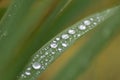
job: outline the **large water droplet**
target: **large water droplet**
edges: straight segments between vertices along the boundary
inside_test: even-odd
[[[69,37],[69,35],[67,34],[63,34],[62,37],[62,39],[68,39]]]
[[[86,24],[87,26],[91,24],[92,23],[88,20],[85,20],[84,22],[85,26]]]
[[[57,48],[57,44],[56,43],[52,43],[50,44],[51,48]]]
[[[85,30],[86,28],[86,26],[84,25],[80,25],[78,28],[81,30]]]
[[[68,29],[68,33],[71,34],[75,34],[75,30],[70,29],[69,31]]]
[[[41,68],[41,64],[37,62],[36,62],[32,64],[32,67],[35,69],[40,69]]]

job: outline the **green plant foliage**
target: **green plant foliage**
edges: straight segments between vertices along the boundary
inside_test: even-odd
[[[6,9],[0,9],[0,80],[17,80],[15,79],[22,80],[36,80],[41,73],[54,61],[80,37],[86,33],[87,32],[96,27],[100,24],[100,26],[105,26],[103,24],[107,25],[108,22],[111,22],[110,27],[111,25],[110,36],[112,31],[118,30],[116,26],[115,29],[111,26],[117,24],[119,20],[118,16],[119,12],[119,7],[108,9],[110,10],[106,10],[105,9],[109,7],[106,7],[96,10],[87,13],[88,10],[91,9],[102,1],[100,0],[47,0],[12,0],[10,5],[7,10],[6,12]],[[73,73],[73,79],[81,73],[82,72],[78,73]],[[82,18],[91,14],[91,13],[99,12],[90,16],[85,18],[81,20],[81,18]],[[114,21],[112,23],[110,19],[113,15],[118,17],[114,17]],[[98,43],[97,49],[98,49],[102,46],[104,46],[104,44],[99,45]],[[98,11],[103,10],[104,10],[106,11],[101,12]],[[96,55],[96,53],[94,53],[90,55]],[[103,42],[107,41],[106,38]],[[88,65],[83,69],[85,70]],[[86,63],[90,64],[90,61]],[[69,67],[72,68],[76,66],[74,66]],[[87,57],[86,55],[82,58]],[[24,66],[28,63],[26,67]],[[61,70],[61,74],[63,74],[62,72]],[[21,73],[20,77],[19,75]],[[113,7],[114,3],[112,6]],[[100,34],[99,32],[98,35]],[[108,33],[103,33],[106,34]],[[100,51],[99,49],[98,52]],[[37,67],[35,66],[38,65]],[[61,75],[60,76],[62,79]]]
[[[112,16],[116,14],[119,9],[119,7],[117,7],[112,9],[111,9],[103,11],[103,12],[96,14],[93,15],[78,22],[69,28],[68,28],[56,36],[46,44],[40,49],[32,56],[30,61],[21,75],[19,80],[35,80],[49,65],[50,64],[62,53],[77,40],[80,36],[84,34],[88,31],[92,29],[97,26],[97,25],[101,23],[102,24],[105,20],[110,18]],[[68,79],[74,80],[71,75],[70,78],[66,78],[65,75],[62,79],[62,77],[57,78],[57,79],[62,80],[70,80]],[[87,57],[91,57],[91,55],[86,55],[82,58],[85,59],[90,59]],[[83,65],[82,64],[82,68],[84,67],[85,68],[87,67],[89,62],[87,63],[86,64],[86,65]],[[79,66],[76,66],[79,64],[77,64],[76,63],[75,68]],[[80,66],[81,64],[83,60],[81,60]],[[68,64],[67,68],[69,66]],[[68,70],[68,72],[67,75],[69,72]],[[84,51],[86,51],[85,49]],[[78,57],[77,59],[79,59]],[[82,71],[83,69],[81,69]],[[63,71],[65,71],[64,69]],[[71,70],[70,72],[72,72]]]
[[[6,10],[5,8],[0,8],[0,20],[4,14]]]
[[[118,10],[112,12],[115,14],[112,15],[101,24],[99,25],[100,29],[96,30],[96,31],[92,38],[84,45],[82,49],[79,50],[79,48],[76,54],[60,72],[57,76],[56,75],[54,79],[51,80],[77,80],[75,79],[79,77],[78,76],[84,72],[85,72],[85,71],[90,65],[93,60],[100,52],[105,47],[108,42],[110,42],[111,38],[114,37],[117,32],[120,31],[120,21],[119,23],[120,17],[120,7],[118,7]]]

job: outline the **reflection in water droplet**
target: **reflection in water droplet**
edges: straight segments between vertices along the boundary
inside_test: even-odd
[[[36,62],[32,64],[32,67],[35,69],[40,69],[41,68],[41,64],[37,62]]]
[[[50,44],[51,48],[57,48],[57,44],[56,43],[52,43]]]
[[[62,49],[60,48],[58,48],[58,51],[62,51]]]
[[[64,47],[67,47],[67,44],[66,43],[62,43],[63,48]]]
[[[85,30],[86,28],[86,26],[84,25],[80,25],[78,28],[81,30]]]
[[[68,29],[68,33],[71,34],[75,34],[75,30],[70,29],[69,31]]]
[[[86,24],[87,26],[91,24],[92,23],[88,20],[85,20],[84,22],[85,26]]]
[[[67,34],[63,34],[62,37],[62,39],[68,39],[69,37],[69,35]]]
[[[24,73],[27,75],[31,75],[31,73],[27,71]]]
[[[27,68],[27,70],[31,70],[31,68]]]
[[[56,38],[57,41],[61,40],[59,39],[61,38]]]

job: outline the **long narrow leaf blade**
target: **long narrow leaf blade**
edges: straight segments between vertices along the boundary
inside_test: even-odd
[[[114,12],[119,8],[117,7],[112,9],[111,9],[103,11],[103,12],[95,14],[84,19],[83,20],[76,23],[69,28],[68,28],[59,34],[51,40],[36,52],[31,58],[29,62],[22,73],[21,74],[19,78],[17,79],[20,80],[35,80],[49,65],[50,64],[58,57],[79,38],[84,34],[94,28],[99,24],[108,18],[112,15],[114,14]]]
[[[60,72],[56,75],[54,79],[51,80],[76,80],[76,78],[82,74],[90,65],[92,61],[95,57],[95,56],[99,54],[106,45],[117,32],[120,31],[120,14],[119,16],[120,12],[120,7],[118,7],[118,10],[114,12],[113,10],[113,14],[114,13],[112,16],[105,20],[105,22],[104,22],[99,25],[100,27],[100,29],[96,30],[96,31],[92,38],[84,45],[82,49],[78,50],[77,54],[70,60]]]

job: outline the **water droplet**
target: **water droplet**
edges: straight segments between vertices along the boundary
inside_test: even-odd
[[[68,29],[68,33],[71,34],[75,34],[75,30],[70,29],[69,31]]]
[[[48,64],[49,63],[45,63],[46,67]]]
[[[41,58],[41,59],[45,57],[45,55],[43,55],[39,57]]]
[[[53,42],[56,43],[55,39]]]
[[[88,20],[85,20],[84,23],[86,25],[90,25],[92,23]]]
[[[22,73],[21,77],[25,78],[27,77],[23,74]]]
[[[61,38],[56,38],[57,41],[61,40],[59,39]]]
[[[97,23],[95,22],[92,24],[97,25]]]
[[[60,48],[57,49],[60,51],[62,51],[62,49]]]
[[[41,68],[41,64],[37,62],[34,62],[32,65],[33,68],[36,69],[40,69]]]
[[[45,67],[43,65],[41,69],[45,70]]]
[[[63,48],[64,47],[67,47],[67,44],[66,43],[62,43]]]
[[[85,30],[86,28],[86,26],[84,25],[80,25],[78,28],[81,30]]]
[[[55,54],[55,52],[52,52],[52,54]]]
[[[31,75],[31,73],[27,71],[24,73],[27,75]]]
[[[48,61],[48,59],[45,59],[45,61]]]
[[[45,52],[45,55],[48,55],[48,52]]]
[[[57,48],[58,45],[56,43],[52,43],[50,44],[51,48]]]
[[[37,54],[36,57],[37,58],[40,56]]]
[[[31,68],[27,68],[27,70],[31,70]]]
[[[79,37],[82,35],[80,34],[76,35]]]
[[[63,34],[62,37],[62,39],[68,39],[69,37],[69,35],[67,34]]]
[[[98,22],[100,22],[101,21],[100,17],[97,17]]]
[[[91,18],[89,19],[92,21],[95,19]]]

